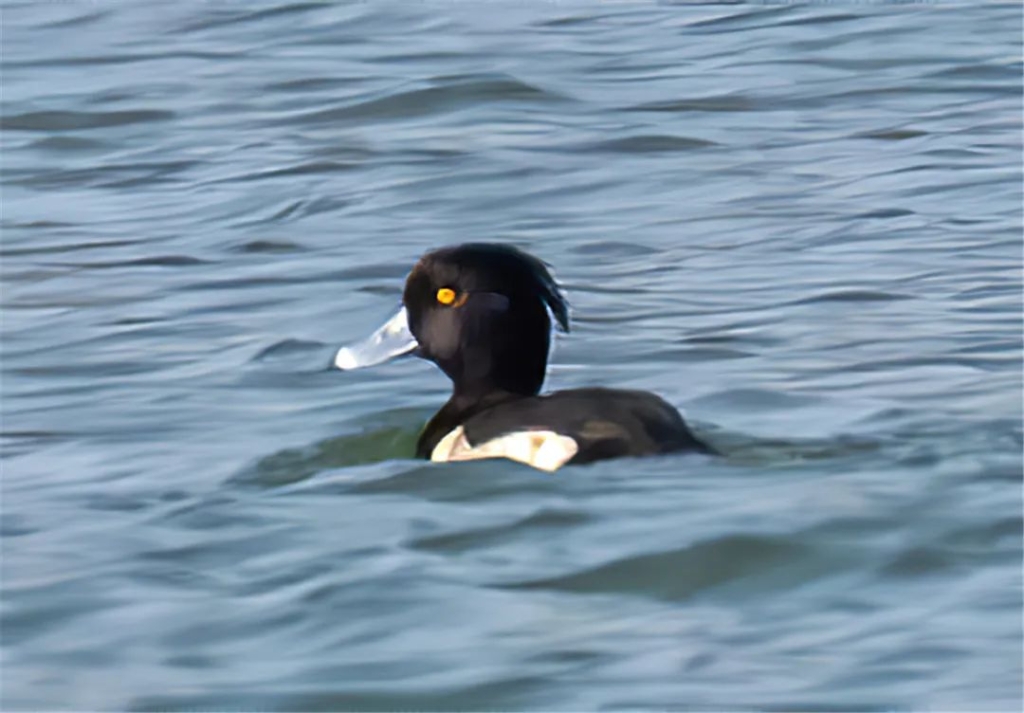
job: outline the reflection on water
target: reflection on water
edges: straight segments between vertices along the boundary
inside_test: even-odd
[[[188,710],[719,709],[1020,709],[1021,699],[1021,11],[1015,3],[974,6],[415,4],[269,3],[258,6],[27,4],[4,7],[2,284],[2,708]],[[559,336],[548,387],[611,385],[654,390],[678,406],[722,455],[627,459],[542,474],[502,460],[436,465],[410,460],[420,427],[447,397],[444,375],[414,358],[351,374],[328,370],[334,348],[375,328],[399,303],[404,274],[425,249],[470,240],[510,241],[550,262],[573,303],[573,333]]]

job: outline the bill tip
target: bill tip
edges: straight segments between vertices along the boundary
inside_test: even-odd
[[[334,365],[341,370],[349,370],[357,368],[358,364],[356,357],[352,350],[347,347],[342,347],[337,353],[334,360]]]

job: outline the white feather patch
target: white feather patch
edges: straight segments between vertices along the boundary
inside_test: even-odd
[[[458,426],[443,437],[431,453],[431,460],[435,462],[461,461],[494,458],[508,458],[548,472],[554,472],[578,453],[578,444],[574,439],[548,430],[532,430],[512,433],[501,436],[473,447],[466,438],[463,426]]]

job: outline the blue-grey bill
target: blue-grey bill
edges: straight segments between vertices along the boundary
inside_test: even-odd
[[[411,352],[419,345],[409,329],[406,309],[403,307],[380,328],[363,341],[339,349],[334,360],[334,365],[341,370],[350,370],[379,364],[393,358]]]

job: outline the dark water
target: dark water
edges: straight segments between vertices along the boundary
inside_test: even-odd
[[[659,7],[643,3],[31,3],[2,8],[3,275],[2,708],[13,709],[267,710],[592,709],[1021,709],[1021,353],[1021,9],[1015,4],[774,4]],[[447,383],[431,365],[410,359],[358,374],[325,371],[334,346],[365,334],[396,307],[405,271],[424,249],[467,240],[512,241],[551,262],[574,304],[575,330],[557,346],[549,386],[616,385],[657,390],[728,455],[627,460],[542,474],[503,461],[436,466],[407,459],[421,424],[446,396]]]

